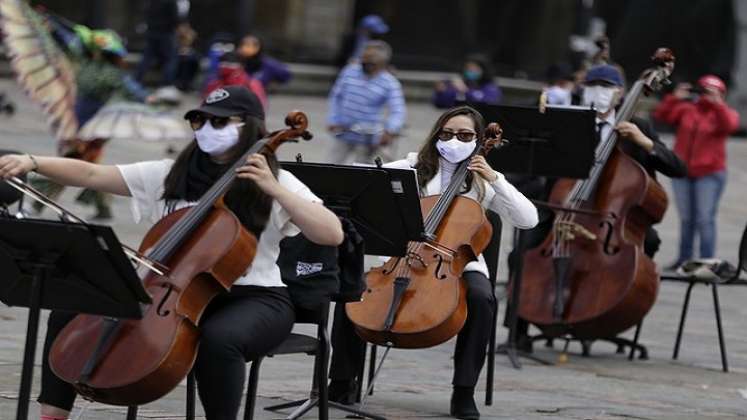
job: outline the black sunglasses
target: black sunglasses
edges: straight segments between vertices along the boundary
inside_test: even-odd
[[[213,128],[218,129],[222,129],[231,121],[231,117],[225,117],[211,116],[204,114],[195,113],[188,118],[188,120],[193,130],[198,130],[202,128],[207,121],[211,121],[210,122]]]
[[[442,141],[446,141],[451,140],[455,135],[459,141],[468,142],[474,140],[476,136],[476,132],[467,131],[463,131],[455,132],[447,130],[442,130],[437,134],[437,138]]]

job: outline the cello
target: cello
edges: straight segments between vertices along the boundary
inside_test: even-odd
[[[502,130],[497,123],[492,123],[485,129],[485,138],[475,149],[469,157],[460,163],[443,194],[423,197],[420,202],[422,212],[427,215],[424,225],[426,242],[410,242],[405,257],[392,257],[382,266],[369,271],[366,276],[366,286],[360,302],[346,303],[346,312],[359,336],[368,342],[400,348],[426,348],[445,342],[459,332],[464,324],[467,316],[466,285],[462,277],[462,272],[466,264],[481,254],[491,239],[492,228],[480,203],[470,198],[458,196],[468,174],[467,166],[474,154],[485,154],[501,143]]]
[[[640,322],[654,304],[658,290],[659,278],[654,261],[643,253],[643,241],[647,229],[662,219],[668,204],[667,195],[659,183],[617,145],[617,131],[611,130],[607,138],[600,141],[589,177],[584,180],[559,179],[553,187],[547,205],[555,214],[553,228],[541,244],[525,252],[518,312],[522,318],[538,326],[546,336],[569,334],[581,340],[612,337]],[[674,65],[674,57],[670,49],[659,48],[652,58],[655,66],[644,71],[626,97],[616,117],[615,125],[630,119],[641,96],[660,89],[667,82]]]
[[[312,138],[307,130],[308,120],[303,112],[293,111],[285,118],[289,128],[274,132],[268,137],[257,141],[252,147],[236,160],[195,205],[172,212],[163,218],[147,232],[139,248],[150,259],[166,269],[162,275],[152,270],[138,269],[143,283],[153,302],[144,308],[142,320],[124,320],[81,314],[68,323],[53,342],[49,357],[50,367],[59,378],[72,384],[81,395],[88,399],[108,404],[129,406],[140,405],[156,400],[171,391],[189,373],[196,358],[199,341],[199,324],[201,316],[213,297],[230,289],[233,283],[250,268],[257,246],[257,238],[244,228],[222,199],[233,183],[237,168],[243,165],[249,155],[256,153],[273,153],[283,142]]]

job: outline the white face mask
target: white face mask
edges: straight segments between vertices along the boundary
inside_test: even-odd
[[[211,155],[219,155],[225,152],[238,143],[239,137],[239,127],[244,124],[238,123],[230,123],[221,129],[215,129],[212,125],[211,121],[207,120],[201,128],[195,131],[195,137],[199,147],[202,151]]]
[[[596,110],[599,114],[604,114],[608,112],[613,105],[613,100],[615,99],[615,95],[618,89],[614,87],[596,86],[588,86],[584,88],[582,99],[582,105],[587,106],[593,105]]]
[[[476,146],[476,140],[469,142],[463,142],[454,137],[447,141],[438,140],[436,143],[436,147],[441,156],[448,161],[452,163],[458,163],[469,157]]]

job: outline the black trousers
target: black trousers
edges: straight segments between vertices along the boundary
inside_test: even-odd
[[[198,385],[199,396],[208,420],[235,420],[241,403],[247,363],[267,353],[282,342],[289,334],[295,319],[295,313],[287,289],[283,287],[274,288],[247,286],[235,286],[230,292],[214,299],[207,308],[200,327],[201,332],[200,345],[194,369]],[[53,311],[50,315],[44,349],[42,375],[42,389],[38,401],[67,410],[72,408],[76,395],[72,386],[56,377],[49,367],[48,360],[49,349],[60,330],[73,318],[75,314]]]
[[[478,272],[471,271],[462,273],[467,285],[467,297],[468,315],[464,326],[458,335],[454,355],[455,368],[452,382],[453,386],[475,387],[485,361],[487,345],[490,337],[492,320],[495,309],[495,299],[491,284],[486,276]],[[333,380],[350,380],[355,379],[365,356],[365,344],[356,334],[352,324],[345,314],[343,305],[337,304],[335,311],[332,335],[332,344],[333,350],[329,376]]]

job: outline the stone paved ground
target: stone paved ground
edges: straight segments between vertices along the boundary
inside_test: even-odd
[[[679,361],[670,360],[684,288],[681,284],[663,283],[657,303],[645,322],[641,340],[650,350],[650,360],[629,362],[609,344],[596,343],[590,358],[581,357],[579,345],[571,344],[569,361],[547,367],[526,360],[522,370],[514,370],[503,355],[497,357],[494,404],[490,407],[479,404],[484,419],[725,419],[747,417],[747,340],[743,327],[747,314],[747,288],[721,288],[721,299],[731,373],[721,373],[710,291],[702,287],[695,288]],[[425,350],[393,350],[385,365],[375,394],[369,401],[369,409],[391,418],[447,418],[453,342]],[[729,142],[729,179],[719,217],[719,251],[726,259],[735,260],[739,237],[746,220],[744,185],[747,180],[747,143],[740,139]],[[1,306],[0,311],[0,419],[14,419],[26,320],[26,310]],[[11,118],[0,114],[0,147],[42,154],[53,153],[54,147],[39,110],[24,99],[11,80],[0,80],[0,91],[6,91],[17,103],[20,112]],[[305,356],[284,356],[264,362],[259,388],[259,406],[302,397],[310,385],[311,359]],[[283,147],[281,158],[290,158],[300,151],[308,161],[324,161],[331,142],[324,130],[325,101],[321,98],[280,96],[272,98],[268,126],[278,128],[286,111],[295,108],[306,111],[311,121],[311,130],[318,136],[308,145]],[[136,142],[120,142],[109,145],[105,157],[106,162],[128,162],[159,157],[164,154],[165,145]],[[428,104],[410,104],[407,135],[400,147],[401,151],[414,150],[438,114]],[[140,419],[183,419],[184,387],[180,387],[166,398],[142,408]],[[115,199],[113,227],[124,242],[137,244],[146,226],[132,226],[126,199]],[[666,264],[674,257],[677,215],[671,208],[660,227],[664,244],[657,261]],[[124,419],[123,409],[79,402],[74,417],[85,407],[82,419]],[[63,201],[85,217],[90,211],[73,204],[73,191],[65,193]],[[553,362],[557,361],[558,352],[538,346],[537,355]],[[266,419],[279,417],[258,409],[257,418]],[[499,329],[498,342],[505,340],[505,330]],[[35,418],[39,409],[32,403],[31,418]],[[331,418],[344,418],[343,414],[333,410]],[[33,387],[38,393],[38,375]],[[484,378],[478,388],[484,390]]]

